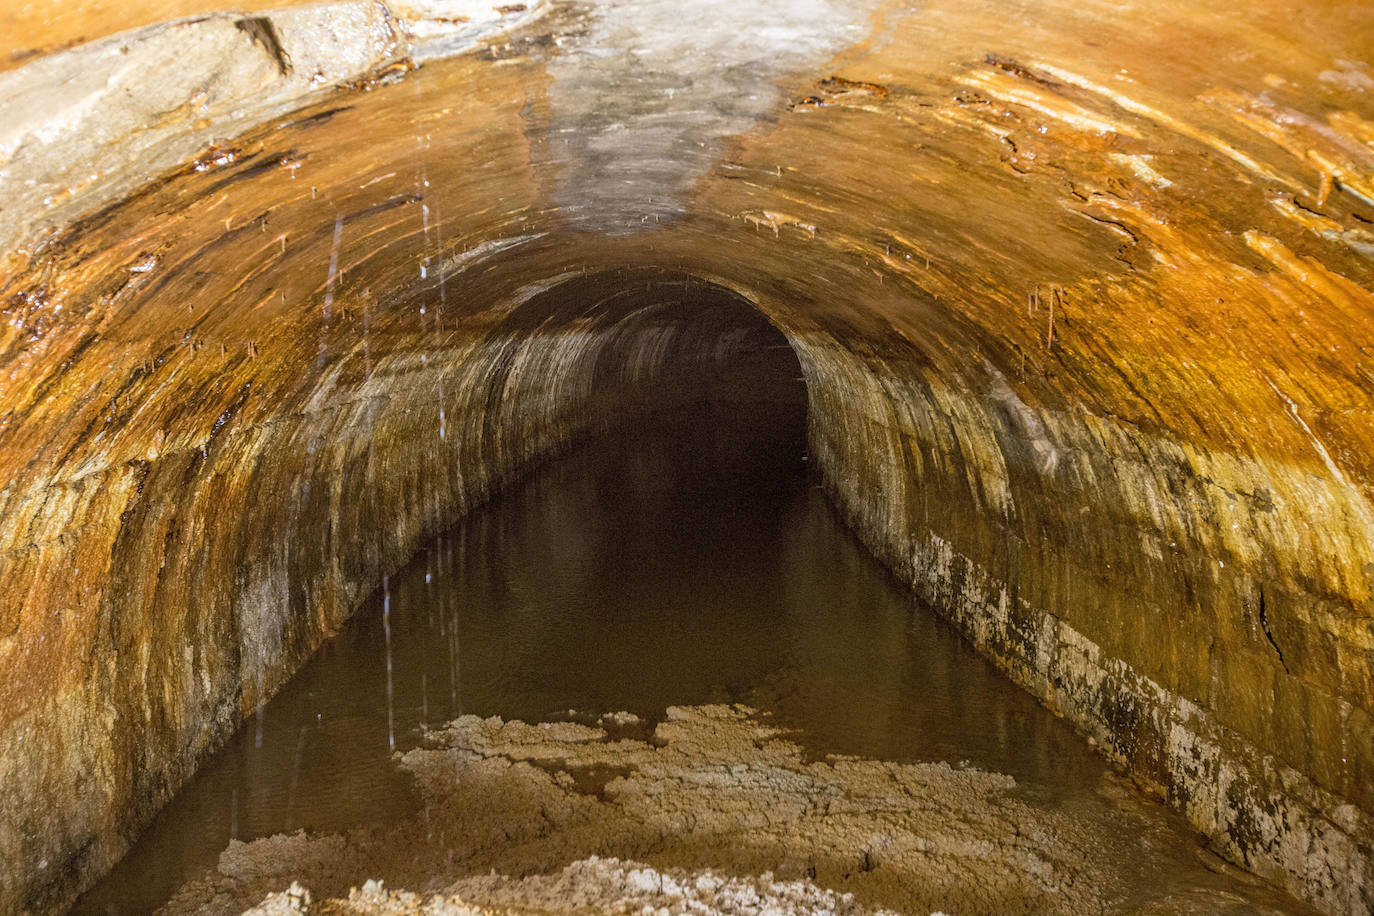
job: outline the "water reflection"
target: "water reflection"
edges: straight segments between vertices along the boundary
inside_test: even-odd
[[[78,912],[148,912],[195,870],[212,865],[225,843],[300,828],[339,830],[405,816],[416,802],[390,761],[391,747],[411,748],[425,726],[467,713],[534,720],[626,710],[652,721],[669,705],[728,700],[756,704],[799,730],[809,749],[890,759],[963,761],[1015,775],[1033,794],[1089,794],[1104,767],[1070,730],[1000,676],[930,612],[918,606],[841,524],[806,467],[804,405],[772,401],[749,405],[733,402],[682,409],[584,446],[436,540],[365,605],[358,614],[179,795],[117,871],[79,904]]]

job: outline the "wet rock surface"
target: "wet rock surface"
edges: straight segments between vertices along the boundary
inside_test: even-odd
[[[1143,802],[1112,777],[1100,789],[1118,802],[1108,815],[1093,819],[1045,807],[1019,795],[1011,777],[941,764],[899,764],[852,757],[809,758],[796,743],[743,706],[671,707],[664,720],[641,738],[615,737],[605,729],[570,722],[532,723],[466,716],[430,734],[425,746],[397,757],[418,785],[424,807],[410,823],[393,829],[315,836],[300,833],[229,845],[215,872],[183,887],[161,913],[238,913],[295,883],[329,912],[387,913],[454,899],[467,905],[547,912],[637,912],[647,904],[673,912],[752,912],[771,902],[787,912],[1025,912],[1275,913],[1304,911],[1258,881],[1206,854],[1179,849],[1135,812]]]

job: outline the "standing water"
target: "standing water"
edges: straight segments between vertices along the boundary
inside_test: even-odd
[[[143,913],[159,907],[181,883],[213,865],[227,843],[305,828],[316,833],[395,822],[414,814],[419,802],[391,755],[418,745],[425,730],[467,713],[538,722],[626,711],[655,723],[670,705],[739,702],[771,714],[812,754],[842,754],[893,761],[944,761],[1012,775],[1021,798],[1060,811],[1089,812],[1120,803],[1124,790],[1079,736],[1001,676],[867,554],[830,507],[805,461],[805,407],[703,405],[678,410],[583,446],[469,517],[414,558],[280,692],[176,797],[113,874],[78,903],[79,913]],[[1125,790],[1155,830],[1154,863],[1139,866],[1141,886],[1221,882],[1193,835],[1171,814]]]

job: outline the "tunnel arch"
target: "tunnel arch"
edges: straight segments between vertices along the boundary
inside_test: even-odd
[[[575,440],[619,426],[638,416],[679,407],[703,399],[736,398],[772,403],[780,410],[805,412],[806,392],[800,364],[786,336],[742,293],[679,270],[643,265],[587,272],[536,283],[491,328],[464,379],[476,394],[458,413],[456,442],[475,442],[478,453],[467,457],[468,466],[526,471],[541,458]],[[500,482],[483,486],[483,492],[499,489]]]

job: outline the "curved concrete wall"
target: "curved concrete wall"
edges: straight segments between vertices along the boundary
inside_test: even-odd
[[[30,113],[6,139],[7,254],[0,272],[0,463],[4,468],[0,625],[0,778],[11,787],[0,813],[5,902],[42,910],[99,872],[241,714],[272,689],[406,551],[529,461],[615,414],[654,406],[642,382],[690,378],[761,338],[716,305],[740,294],[788,336],[808,380],[812,448],[836,499],[871,547],[1016,679],[1095,738],[1109,755],[1180,809],[1229,856],[1331,912],[1367,912],[1374,903],[1374,473],[1371,419],[1374,253],[1374,12],[1360,4],[1260,2],[1230,11],[1186,0],[1151,4],[706,2],[690,17],[656,0],[514,7],[465,20],[426,6],[337,5],[181,21],[126,36],[35,58],[0,75],[0,108]],[[54,75],[120,62],[120,86],[189,106],[106,105],[87,90],[54,91]],[[189,33],[220,54],[214,93],[156,66]],[[350,62],[348,73],[298,70],[311,57]]]

